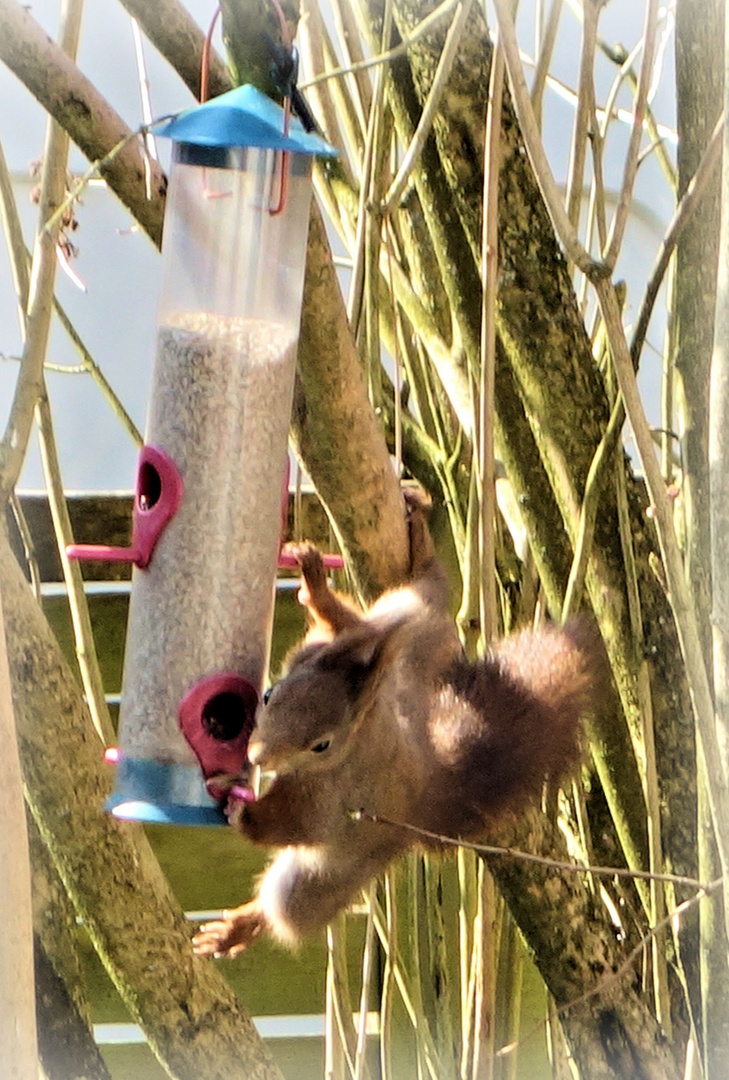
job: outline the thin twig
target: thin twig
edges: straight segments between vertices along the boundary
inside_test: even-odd
[[[372,92],[372,84],[364,69],[354,70],[355,66],[364,62],[365,58],[352,5],[350,0],[332,0],[332,15],[339,45],[345,61],[344,67],[352,72],[345,78],[350,87],[350,93],[358,118],[363,141],[366,126],[366,118],[371,104]],[[336,69],[333,66],[327,70],[327,75]]]
[[[23,552],[34,597],[39,603],[41,600],[41,577],[32,534],[20,500],[15,489],[10,495],[9,502],[23,548]]]
[[[537,57],[531,95],[532,105],[538,126],[541,131],[541,123],[544,91],[547,81],[553,52],[556,41],[558,28],[564,0],[552,0],[549,14]]]
[[[656,122],[649,124],[647,111],[644,123],[645,129],[652,141],[662,146],[669,145],[673,146],[677,145],[678,137],[675,129],[665,124]],[[614,106],[610,111],[605,107],[596,107],[596,116],[602,125],[607,117],[624,125],[632,127],[634,120],[634,112],[629,109]],[[577,96],[575,90],[550,73],[547,77],[547,86],[561,99],[576,108]],[[520,58],[527,67],[534,67],[534,58],[520,48]],[[618,77],[618,89],[620,80],[629,79],[629,71],[622,72]],[[638,45],[635,52],[639,51]]]
[[[392,274],[398,302],[421,340],[431,359],[460,423],[470,439],[474,434],[468,375],[462,353],[457,344],[452,348],[447,345],[440,333],[436,321],[423,304],[397,259],[392,258]]]
[[[645,126],[651,140],[655,147],[658,160],[665,175],[673,190],[676,188],[676,169],[665,148],[667,133],[665,126],[658,123],[649,104],[646,105]],[[632,66],[625,67],[625,54],[617,51],[602,39],[598,37],[598,46],[606,57],[621,68],[621,76],[626,79],[631,89],[635,94],[638,84],[638,78]],[[670,132],[672,139],[675,143],[675,132]],[[622,120],[622,109],[620,111]]]
[[[49,117],[47,129],[38,216],[39,222],[31,272],[28,280],[28,254],[22,241],[14,198],[6,199],[3,188],[3,214],[10,243],[9,249],[21,312],[24,346],[18,387],[11,412],[9,432],[27,431],[24,442],[19,437],[15,455],[6,456],[3,482],[16,486],[34,413],[38,421],[41,449],[51,510],[67,587],[75,637],[76,653],[91,714],[101,739],[109,743],[114,737],[103,688],[79,565],[70,566],[65,554],[65,547],[72,539],[67,507],[65,502],[44,379],[44,368],[54,300],[55,244],[60,220],[52,233],[43,226],[51,208],[61,201],[65,187],[69,139],[65,132]],[[77,47],[83,4],[80,0],[66,6],[60,33],[60,47],[73,53]]]
[[[1,141],[0,144],[0,218],[9,254],[12,279],[18,307],[18,319],[24,336],[29,286],[29,257],[25,244],[10,173]]]
[[[618,442],[625,418],[622,400],[618,397],[614,405],[607,427],[590,465],[583,498],[573,560],[564,599],[560,621],[564,622],[577,611],[581,600],[597,515],[608,465],[611,461]]]
[[[724,112],[716,125],[696,171],[677,206],[660,247],[644,296],[631,340],[630,349],[633,365],[637,369],[655,303],[672,256],[683,230],[692,218],[703,196],[721,158],[722,137],[724,126]]]
[[[9,171],[0,145],[0,215],[10,256],[11,272],[16,294],[22,331],[25,337],[25,314],[28,304],[31,255],[25,245]],[[137,446],[142,446],[142,436],[99,366],[86,346],[57,297],[53,296],[53,304],[55,313],[83,361],[79,368],[52,364],[46,359],[44,363],[44,371],[59,371],[70,374],[82,373],[91,374],[112,410]],[[1,360],[17,358],[0,356]],[[17,357],[18,362],[22,362],[22,357]]]
[[[325,137],[329,143],[344,151],[345,145],[340,123],[342,117],[349,132],[350,143],[360,134],[351,104],[347,104],[348,88],[336,82],[331,86],[325,83],[311,90],[309,104]],[[321,14],[320,6],[311,0],[302,0],[298,36],[302,65],[306,70],[314,72],[325,70],[330,66],[325,58],[330,58],[333,50],[328,39],[328,32]],[[347,155],[343,152],[338,160],[343,171],[349,184],[353,182]],[[338,107],[336,107],[333,98],[336,86],[339,97]],[[356,153],[358,149],[358,144],[355,140],[352,149]]]
[[[136,18],[130,17],[138,74],[143,121],[148,125],[152,123],[153,118],[151,99],[150,85],[146,67],[142,37],[139,24]],[[148,200],[151,197],[152,173],[150,161],[158,162],[158,156],[155,141],[151,133],[147,132],[142,139],[145,151],[144,161],[145,171],[145,186]]]
[[[24,344],[19,375],[3,441],[0,447],[0,505],[4,502],[17,483],[23,466],[32,428],[34,411],[43,386],[43,368],[51,320],[53,287],[56,264],[56,238],[41,229],[36,237],[32,270],[28,287],[27,313],[25,321]],[[47,142],[45,160],[49,159],[49,146]],[[49,203],[42,198],[41,205]],[[21,274],[16,274],[16,279],[20,279]],[[65,179],[65,157],[63,169]]]
[[[368,1004],[376,951],[374,947],[374,907],[376,896],[376,883],[373,879],[368,888],[367,920],[361,974],[361,987],[356,1050],[354,1066],[353,1080],[363,1080],[366,1060]]]
[[[471,0],[460,0],[449,28],[428,96],[420,116],[416,130],[398,169],[397,173],[383,201],[382,212],[386,214],[391,212],[399,203],[410,176],[418,161],[430,133],[433,121],[442,99],[454,63],[471,6]]]
[[[474,954],[473,943],[475,923],[477,915],[477,899],[475,890],[476,872],[476,860],[472,853],[467,853],[462,847],[457,851],[458,867],[459,897],[458,927],[459,931],[459,962],[461,1013],[461,1049],[460,1080],[467,1080],[473,1053],[472,1040],[475,987],[471,978]]]
[[[82,363],[79,369],[93,378],[113,412],[136,446],[140,449],[144,441],[142,435],[116,393],[99,365],[90,352],[74,326],[65,310],[58,300],[54,296],[54,309],[56,316],[68,335],[81,358]],[[45,370],[52,370],[52,366],[46,363]]]
[[[620,191],[617,208],[612,223],[604,256],[604,261],[611,270],[615,266],[621,247],[632,199],[632,194],[639,161],[639,155],[648,94],[651,85],[655,50],[658,9],[658,0],[648,0],[646,10],[643,38],[643,56],[634,108],[634,119],[624,169],[623,180]]]
[[[586,0],[583,6],[583,26],[580,59],[578,93],[569,163],[565,204],[568,217],[575,229],[579,230],[579,224],[587,146],[594,114],[594,90],[593,75],[599,11],[599,5],[592,0]]]
[[[637,672],[637,694],[641,732],[643,767],[642,771],[647,820],[649,869],[654,875],[663,864],[663,850],[660,793],[656,758],[653,704],[648,663],[646,658],[643,619],[632,533],[630,525],[624,465],[621,460],[617,460],[615,472],[620,537],[625,567],[626,590]],[[653,974],[657,1018],[668,1034],[671,1030],[670,1000],[664,943],[656,936],[653,940]],[[650,883],[650,909],[648,913],[651,925],[659,924],[665,914],[666,897],[663,887],[654,877]]]
[[[441,19],[446,17],[462,0],[444,0],[439,6],[417,25],[411,34],[398,45],[391,49],[381,52],[375,56],[338,69],[321,74],[299,85],[299,90],[304,91],[318,83],[331,79],[346,77],[389,62],[407,53],[412,46],[422,37],[432,31]]]
[[[711,615],[713,684],[715,691],[715,723],[725,786],[729,784],[729,590],[726,574],[729,561],[729,499],[727,495],[726,470],[729,463],[729,237],[729,130],[724,123],[720,191],[719,256],[717,273],[713,341],[710,370],[708,440],[708,457],[711,503],[711,580],[712,584]],[[725,3],[724,114],[729,116],[729,7]],[[725,889],[725,906],[729,898],[729,880]]]
[[[335,1026],[350,1075],[353,1073],[356,1053],[356,1032],[354,1026],[347,968],[346,930],[344,913],[340,913],[327,928],[328,963],[328,982],[331,988],[331,1003],[335,1021]]]
[[[481,854],[493,856],[503,856],[561,871],[576,873],[590,873],[600,876],[625,878],[633,880],[659,880],[682,886],[709,890],[711,885],[688,876],[633,870],[624,867],[590,866],[557,860],[507,847],[483,844],[467,841],[433,832],[408,823],[377,814],[371,814],[363,810],[351,811],[353,820],[365,820],[404,830],[444,846],[459,847]]]
[[[34,408],[49,501],[67,592],[74,633],[76,655],[91,717],[102,742],[109,744],[115,737],[106,701],[80,567],[66,557],[66,547],[73,539],[68,508],[65,498],[52,420],[43,371],[52,316],[54,296],[55,261],[49,266],[44,262],[51,259],[50,245],[54,245],[60,222],[50,232],[45,224],[51,208],[61,200],[65,187],[69,136],[49,117],[39,203],[37,241],[33,259],[29,297],[26,346],[29,353],[40,352],[39,392]],[[75,56],[80,35],[83,0],[71,0],[65,6],[58,42],[66,55]],[[34,278],[43,292],[33,296]],[[24,349],[24,364],[28,353]],[[33,322],[34,306],[36,318]]]
[[[391,867],[386,871],[384,879],[386,928],[388,947],[385,956],[380,1006],[380,1060],[381,1080],[393,1080],[392,1065],[392,1013],[396,986],[393,959],[396,950],[397,934],[397,896],[395,884],[395,871]]]
[[[404,1006],[413,1027],[424,1049],[425,1065],[432,1080],[439,1080],[440,1074],[438,1055],[426,1023],[422,1008],[415,1008],[409,987],[408,980],[400,955],[391,953],[391,944],[387,931],[387,920],[379,902],[375,902],[374,913],[374,922],[380,943],[391,963],[394,977]]]
[[[66,547],[73,542],[73,537],[68,507],[65,499],[49,401],[44,389],[37,406],[36,415],[41,453],[52,518],[67,591],[67,595],[74,633],[75,650],[89,711],[100,739],[106,746],[114,744],[115,734],[106,702],[102,676],[95,648],[91,622],[80,565],[66,556]]]
[[[674,920],[679,921],[695,906],[703,899],[721,887],[723,879],[718,879],[701,886],[695,894],[682,903],[645,934],[615,971],[601,977],[595,987],[576,998],[556,1008],[555,1016],[559,1018],[598,995],[603,993],[622,979],[657,934],[662,933]],[[504,1056],[512,1052],[522,1043],[527,1041],[544,1028],[544,1021],[537,1024],[516,1042],[503,1047],[497,1051],[497,1056]]]
[[[66,213],[79,198],[90,181],[102,175],[102,171],[120,155],[130,144],[149,133],[150,129],[166,120],[172,119],[177,113],[171,113],[156,118],[152,124],[143,124],[133,131],[129,132],[120,140],[102,157],[94,161],[82,175],[71,190],[60,200],[54,212],[49,215],[45,222],[44,227],[46,232],[53,231]]]
[[[352,256],[353,260],[353,268],[348,300],[348,315],[353,335],[357,338],[364,297],[366,265],[367,222],[369,216],[367,208],[371,193],[372,173],[375,154],[382,127],[382,123],[385,82],[384,72],[380,69],[377,73],[374,93],[368,119],[368,125],[360,179],[360,187],[355,246]],[[381,40],[383,44],[390,39],[392,28],[392,0],[386,0]]]
[[[478,533],[479,567],[479,611],[483,647],[494,640],[498,629],[494,532],[496,512],[494,438],[496,335],[496,310],[498,283],[498,195],[501,149],[501,122],[505,64],[503,51],[498,38],[493,48],[485,136],[481,277],[482,281],[481,338],[481,367],[479,393],[478,438],[478,470],[480,511]]]
[[[607,274],[607,268],[595,259],[585,250],[566,212],[561,194],[555,181],[544,149],[525,80],[509,0],[493,0],[498,21],[500,39],[504,50],[512,96],[524,142],[540,189],[557,234],[570,260],[590,278],[598,278]]]

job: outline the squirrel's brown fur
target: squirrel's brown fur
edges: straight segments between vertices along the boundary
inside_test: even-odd
[[[590,705],[597,663],[594,645],[582,623],[522,632],[495,644],[485,660],[467,662],[448,612],[446,579],[433,551],[421,498],[411,492],[407,498],[410,522],[413,581],[407,586],[386,594],[364,614],[357,613],[328,588],[319,552],[308,544],[295,549],[304,574],[300,597],[312,615],[313,631],[260,711],[250,748],[250,760],[276,776],[259,801],[238,807],[235,824],[253,842],[283,849],[264,874],[255,900],[202,927],[193,944],[199,955],[235,955],[262,932],[291,944],[328,922],[380,870],[419,839],[413,833],[370,818],[385,818],[451,837],[474,839],[482,835],[489,820],[540,792],[545,776],[561,774],[578,756],[580,717]]]

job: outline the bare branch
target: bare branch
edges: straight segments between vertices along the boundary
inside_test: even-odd
[[[478,427],[478,479],[480,483],[480,508],[478,534],[479,562],[479,608],[482,643],[486,644],[495,639],[498,628],[495,555],[495,502],[496,498],[494,436],[496,339],[496,310],[499,272],[498,239],[499,174],[501,157],[501,125],[505,67],[503,51],[497,41],[494,51],[490,79],[484,150],[484,197],[481,274],[482,282],[481,355]]]
[[[721,115],[715,127],[708,145],[695,174],[676,208],[661,245],[646,289],[632,337],[630,349],[634,367],[637,368],[655,303],[671,259],[683,230],[692,218],[713,175],[721,156],[722,138],[724,127],[724,114]]]
[[[546,85],[564,0],[552,0],[547,22],[539,48],[536,64],[531,96],[534,113],[538,125],[541,130],[541,120],[544,90]]]
[[[586,0],[583,6],[583,28],[580,61],[578,95],[568,173],[566,199],[567,214],[575,229],[579,231],[579,224],[587,143],[594,118],[594,95],[593,74],[600,5],[593,0]]]
[[[390,213],[398,203],[430,132],[433,120],[438,109],[457,53],[460,41],[471,7],[471,0],[462,0],[457,7],[453,20],[449,29],[430,91],[413,138],[401,162],[397,173],[383,201],[382,213]]]
[[[666,493],[650,430],[641,400],[613,286],[609,281],[594,282],[606,329],[618,381],[641,461],[652,506],[652,512],[662,553],[668,596],[673,612],[691,694],[706,770],[708,792],[717,845],[725,879],[729,873],[729,792],[721,765],[721,753],[714,722],[714,703],[703,655],[695,610],[674,528],[672,503]],[[724,914],[729,921],[729,903]]]
[[[62,50],[51,41],[25,8],[15,0],[0,0],[0,58],[65,130],[91,162],[105,159],[114,148],[129,139],[131,132],[123,120]],[[101,174],[156,245],[161,241],[163,205],[166,181],[161,169],[152,166],[152,198],[148,201],[145,191],[145,158],[138,140],[129,140],[115,157],[107,159],[100,169]]]
[[[640,147],[648,95],[652,80],[653,60],[655,53],[658,7],[658,0],[648,0],[646,11],[643,39],[643,58],[634,108],[634,117],[617,209],[612,223],[604,259],[612,271],[620,251],[630,208],[634,183],[638,168]]]
[[[590,278],[603,276],[607,272],[604,266],[592,258],[582,245],[575,229],[567,214],[544,149],[525,80],[513,20],[509,8],[509,0],[494,0],[500,35],[505,56],[512,96],[522,135],[540,189],[556,232],[570,260]]]
[[[137,22],[150,42],[170,63],[192,93],[199,101],[200,89],[200,76],[203,46],[205,35],[186,9],[178,0],[154,0],[154,4],[146,0],[120,0],[124,8]],[[209,71],[209,97],[214,97],[225,92],[234,86],[226,64],[214,50],[210,54]]]

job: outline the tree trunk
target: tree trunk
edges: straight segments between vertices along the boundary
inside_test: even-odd
[[[599,897],[587,888],[582,875],[561,873],[550,868],[505,857],[488,857],[489,866],[527,943],[536,964],[560,1012],[560,1020],[582,1078],[590,1080],[676,1080],[684,1073],[650,1008],[641,984],[640,961],[626,970],[620,970],[625,956],[606,917]],[[550,852],[554,858],[561,858],[562,839],[543,813],[532,811],[522,817],[517,826],[492,831],[489,842],[522,850]]]
[[[77,946],[78,934],[75,911],[52,863],[47,849],[40,836],[32,816],[27,812],[32,876],[32,895],[36,989],[36,1009],[39,1057],[48,1080],[111,1080],[94,1038],[91,1025],[91,1012],[83,985],[83,974]]]
[[[711,672],[711,513],[708,452],[709,384],[713,340],[720,217],[719,174],[704,196],[701,214],[695,214],[681,235],[676,252],[674,322],[672,331],[675,353],[675,391],[682,471],[680,508],[684,521],[686,571],[690,582],[697,613],[707,671]],[[697,18],[697,5],[691,0],[679,0],[676,10],[676,58],[678,145],[678,198],[683,195],[700,162],[722,107],[724,19],[721,0],[708,0],[702,6],[702,16]],[[682,937],[681,952],[696,1031],[703,1056],[706,1080],[723,1076],[729,1056],[729,1020],[724,1003],[729,999],[729,978],[722,893],[716,892],[702,903],[698,927],[687,927]],[[711,881],[720,873],[706,793],[700,776],[698,841],[699,877]]]
[[[58,974],[52,960],[36,935],[34,954],[34,965],[36,988],[36,1010],[38,1030],[38,1054],[47,1080],[112,1080],[88,1025],[79,1012],[64,981]]]
[[[0,898],[0,912],[2,916],[2,935],[0,939],[0,1049],[6,1080],[37,1080],[38,1070],[33,965],[33,942],[29,855],[15,717],[13,706],[5,621],[2,608],[5,598],[5,586],[0,576],[0,739],[3,749],[0,759]]]
[[[392,467],[382,427],[368,400],[365,377],[358,358],[321,216],[314,204],[310,226],[303,315],[298,357],[298,380],[293,417],[293,434],[296,447],[328,512],[341,545],[355,571],[360,594],[367,601],[406,577],[408,569],[408,539],[399,484]]]

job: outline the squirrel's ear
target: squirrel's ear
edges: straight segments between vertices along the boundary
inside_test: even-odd
[[[356,686],[373,670],[392,632],[398,624],[386,626],[372,622],[364,622],[340,635],[329,645],[324,647],[319,659],[319,664],[329,670],[336,670],[342,673]]]

